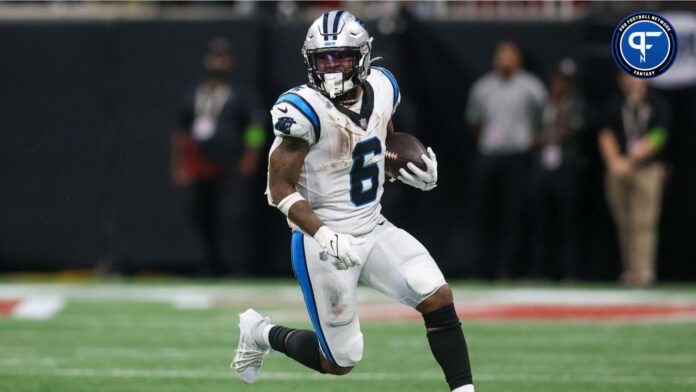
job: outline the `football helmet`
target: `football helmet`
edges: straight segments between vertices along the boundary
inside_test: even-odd
[[[313,22],[307,33],[302,52],[308,72],[309,85],[330,98],[339,97],[353,90],[365,80],[369,74],[372,39],[360,20],[349,12],[340,10],[325,13]]]

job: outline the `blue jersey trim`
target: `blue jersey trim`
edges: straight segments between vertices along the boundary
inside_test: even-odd
[[[291,247],[292,263],[294,273],[301,287],[308,312],[318,338],[321,347],[326,357],[332,364],[336,364],[327,342],[320,323],[312,286],[308,271],[304,245],[304,233],[295,230],[292,235]]]
[[[373,67],[373,68],[378,70],[384,74],[389,80],[392,85],[394,93],[393,101],[393,105],[396,105],[397,102],[400,94],[399,88],[395,78],[394,77],[389,71],[384,68],[380,67]]]
[[[315,135],[315,143],[318,142],[321,134],[320,120],[316,112],[312,107],[305,99],[298,95],[294,93],[285,93],[279,97],[275,104],[286,102],[293,106],[304,115],[307,119],[313,126],[314,131]]]

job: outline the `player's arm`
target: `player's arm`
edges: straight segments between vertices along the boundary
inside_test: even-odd
[[[269,192],[273,204],[287,216],[289,220],[315,239],[326,253],[334,257],[333,265],[340,270],[347,269],[352,266],[360,265],[362,261],[351,247],[363,243],[365,239],[359,239],[347,234],[336,233],[325,225],[316,215],[307,201],[297,192],[296,188],[304,161],[309,149],[309,144],[305,140],[292,137],[282,137],[281,143],[274,149],[269,158]]]
[[[309,146],[307,142],[301,139],[295,138],[285,137],[277,148],[270,154],[269,167],[269,187],[271,197],[275,205],[280,207],[282,201],[292,194],[296,193],[296,186],[298,182],[304,160],[309,150]],[[297,200],[288,210],[288,218],[305,232],[310,235],[314,236],[320,227],[324,225],[322,221],[315,215],[312,209],[305,200]]]

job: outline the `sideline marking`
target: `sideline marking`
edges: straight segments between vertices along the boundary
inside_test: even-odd
[[[6,315],[18,319],[43,320],[49,319],[62,309],[66,303],[62,298],[45,296],[43,297],[30,297],[17,300],[6,300],[0,301],[0,315]]]
[[[14,310],[14,309],[20,302],[20,300],[0,300],[0,315],[11,315]]]
[[[8,376],[31,376],[35,375],[65,377],[99,377],[122,378],[154,378],[177,379],[236,379],[234,372],[209,371],[196,371],[181,369],[159,370],[124,369],[99,369],[77,368],[51,369],[12,369],[2,368],[0,374]],[[550,374],[544,373],[530,374],[477,374],[475,379],[486,381],[520,381],[544,383],[574,383],[579,382],[595,384],[669,384],[696,385],[696,377],[675,377],[662,379],[649,375],[623,375],[573,374]],[[362,373],[356,372],[340,379],[342,381],[394,381],[413,380],[442,381],[443,377],[440,373],[431,372],[415,373],[388,373],[384,372]],[[263,372],[261,380],[276,380],[329,381],[333,380],[330,376],[314,373],[284,372]]]

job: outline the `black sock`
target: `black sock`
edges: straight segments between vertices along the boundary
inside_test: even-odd
[[[426,328],[439,328],[426,334],[433,354],[443,371],[447,382],[451,390],[461,386],[473,383],[471,370],[466,342],[453,303],[423,315],[425,322]]]
[[[269,332],[269,341],[272,348],[277,351],[284,353],[289,357],[306,366],[319,372],[324,373],[321,363],[321,355],[317,338],[316,333],[308,330],[300,330],[292,329],[280,326],[273,326]]]
[[[274,326],[270,329],[268,339],[272,349],[286,354],[286,344],[285,344],[287,336],[290,332],[295,331],[295,329],[288,328],[280,326]]]

